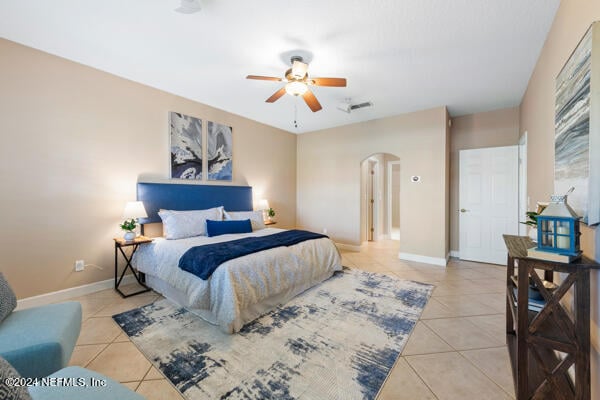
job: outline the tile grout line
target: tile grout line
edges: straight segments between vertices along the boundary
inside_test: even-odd
[[[425,325],[425,327],[439,339],[444,343],[448,345],[451,349],[455,349],[440,336],[428,325],[424,321],[418,320],[421,322]],[[450,351],[445,351],[443,352],[438,352],[430,353],[426,353],[426,354],[445,353]]]
[[[430,387],[416,370],[407,358],[404,358],[406,362],[409,367],[417,376],[420,380],[429,390],[432,393],[436,400],[439,400],[439,398],[432,388]]]
[[[146,378],[152,369],[153,367],[153,365],[150,361],[150,365],[148,369],[141,379],[139,384],[138,387],[140,386],[142,382],[144,382]],[[142,353],[144,356],[144,357],[146,356]],[[140,352],[141,354],[141,351]],[[137,388],[136,389],[137,391]]]
[[[100,354],[106,350],[110,344],[111,343],[102,343],[100,344],[105,346],[91,359],[84,365],[84,368],[87,368]]]
[[[510,394],[491,377],[487,374],[473,362],[463,355],[461,351],[457,351],[458,354],[464,359],[472,365],[499,388],[502,392],[507,394],[510,398],[515,399],[514,395]],[[501,348],[499,347],[493,347],[496,348]],[[462,350],[465,351],[470,351],[468,350]]]
[[[465,315],[451,316],[441,317],[437,317],[421,319],[422,320],[429,320],[448,319],[466,318],[473,317],[489,316],[494,315],[499,315],[502,313],[496,312],[492,313],[479,314]]]
[[[448,343],[439,336],[435,330],[427,324],[426,325],[426,321],[422,321],[431,331],[439,337],[453,349],[457,352],[464,351],[473,350],[477,350],[500,347],[501,346],[482,347],[478,347],[466,349],[458,349],[453,346],[449,343]],[[493,341],[496,339],[493,337],[472,322],[467,320],[466,322],[470,324],[475,328],[481,331],[481,333]],[[447,319],[451,319],[466,318],[468,317],[459,317],[455,318],[445,318]],[[496,314],[491,314],[494,315],[498,315]]]

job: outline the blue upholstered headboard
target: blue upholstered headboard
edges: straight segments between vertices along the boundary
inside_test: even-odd
[[[178,210],[195,210],[206,209],[223,205],[227,211],[253,211],[252,188],[248,186],[199,185],[189,184],[147,183],[137,183],[137,200],[142,201],[148,214],[148,218],[140,218],[139,223],[144,224],[162,221],[158,214],[159,209]]]

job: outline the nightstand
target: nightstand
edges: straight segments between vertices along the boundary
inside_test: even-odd
[[[278,222],[274,221],[265,221],[264,224],[265,226],[274,225]]]
[[[151,289],[145,285],[145,279],[143,274],[132,267],[131,262],[132,259],[139,246],[144,244],[151,243],[152,239],[144,236],[140,236],[128,242],[122,238],[114,238],[115,246],[115,290],[124,298],[151,291]],[[136,292],[125,294],[119,288],[127,269],[130,269],[133,275],[137,281],[144,289]],[[118,273],[118,253],[120,252],[126,264],[126,265],[119,277]],[[128,255],[123,249],[127,247],[132,247],[131,253]]]

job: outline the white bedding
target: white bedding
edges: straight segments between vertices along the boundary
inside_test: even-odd
[[[205,311],[198,313],[210,322],[218,324],[225,332],[231,333],[236,332],[246,323],[256,318],[278,303],[283,303],[312,286],[330,277],[333,272],[342,268],[339,253],[331,240],[326,238],[306,241],[289,247],[280,247],[252,254],[222,263],[207,281],[178,268],[179,258],[191,247],[206,244],[223,242],[251,236],[263,236],[283,231],[282,229],[267,228],[245,234],[232,234],[213,237],[200,236],[191,238],[172,240],[157,238],[152,243],[139,247],[133,259],[133,266],[150,277],[149,282],[157,282],[155,278],[166,283],[152,286],[171,287],[178,292],[178,296],[166,296],[180,299],[172,299],[193,310]]]

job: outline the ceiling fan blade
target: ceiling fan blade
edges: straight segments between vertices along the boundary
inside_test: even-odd
[[[250,75],[249,75],[245,78],[248,79],[258,80],[275,81],[282,81],[282,78],[272,77],[264,76]]]
[[[272,103],[276,101],[286,93],[285,87],[283,88],[280,89],[280,90],[276,92],[270,97],[265,102]]]
[[[346,87],[347,83],[345,78],[310,78],[311,84],[317,86],[339,87]]]
[[[316,112],[322,109],[321,105],[313,93],[309,90],[307,90],[302,96],[304,100],[310,109],[314,112]]]

